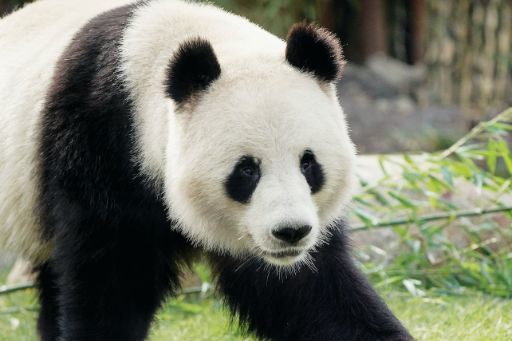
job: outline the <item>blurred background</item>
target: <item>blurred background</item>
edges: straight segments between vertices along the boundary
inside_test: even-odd
[[[512,340],[512,108],[512,102],[512,0],[212,0],[211,2],[231,12],[244,16],[284,39],[291,24],[303,21],[316,22],[334,32],[340,39],[348,62],[337,86],[338,94],[350,124],[353,137],[360,153],[357,172],[360,186],[347,212],[347,218],[351,223],[357,263],[397,315],[419,340]],[[210,288],[212,277],[204,263],[198,262],[186,276],[183,293],[163,307],[151,335],[151,340],[253,340],[237,330],[227,328],[228,319],[219,299]],[[0,259],[0,282],[24,283],[0,289],[0,340],[34,339],[34,321],[37,304],[31,282],[30,264],[19,260],[8,278],[14,259]],[[28,2],[21,0],[0,0],[0,17]]]

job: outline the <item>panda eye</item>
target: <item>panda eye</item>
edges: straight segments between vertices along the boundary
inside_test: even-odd
[[[253,177],[255,174],[255,170],[254,168],[249,166],[245,166],[240,169],[240,172],[245,176],[249,177]]]
[[[254,178],[259,176],[259,167],[258,165],[253,158],[247,157],[243,157],[239,162],[237,166],[237,170],[240,175],[241,176],[247,178]]]
[[[303,156],[301,160],[301,169],[302,173],[306,173],[314,164],[315,161],[314,156],[310,151],[306,151]]]
[[[309,160],[303,160],[301,164],[301,170],[304,174],[308,169],[310,169],[312,165],[312,162]]]

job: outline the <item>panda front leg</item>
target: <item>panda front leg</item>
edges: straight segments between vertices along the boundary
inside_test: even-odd
[[[346,238],[342,228],[332,234],[330,241],[312,254],[314,266],[302,266],[296,273],[280,274],[256,260],[236,260],[232,258],[213,256],[214,268],[218,277],[218,285],[232,311],[239,315],[242,324],[262,338],[273,340],[320,340],[324,341],[331,340],[385,340],[408,341],[413,339],[355,266],[349,254]]]
[[[183,249],[184,242],[181,237],[170,231],[167,223],[164,229],[160,224],[153,225],[148,217],[147,224],[136,224],[130,219],[111,217],[108,222],[87,217],[80,223],[56,231],[55,240],[55,248],[52,260],[59,292],[59,341],[109,340],[138,341],[145,339],[155,312],[164,298],[178,288],[178,253],[186,253]]]
[[[58,339],[58,292],[55,273],[54,272],[49,261],[37,268],[37,277],[36,284],[38,289],[39,295],[40,310],[37,325],[39,335],[42,341],[52,341]]]

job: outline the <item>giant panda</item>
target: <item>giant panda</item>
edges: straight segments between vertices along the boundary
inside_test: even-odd
[[[344,62],[339,42],[328,31],[311,24],[295,24],[285,42],[246,20],[210,5],[168,0],[139,1],[121,0],[39,0],[0,20],[0,250],[25,256],[36,265],[40,308],[38,330],[41,340],[144,340],[156,311],[164,299],[178,291],[181,270],[200,255],[209,259],[219,291],[243,327],[264,340],[413,340],[406,330],[369,285],[350,258],[346,227],[340,218],[350,198],[355,152],[333,84],[339,77]]]

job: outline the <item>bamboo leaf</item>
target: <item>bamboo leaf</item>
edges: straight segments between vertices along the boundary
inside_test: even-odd
[[[379,155],[378,158],[379,165],[381,170],[385,176],[389,176],[389,173],[388,173],[386,168],[384,164],[386,160],[385,156],[383,155]]]
[[[390,204],[389,202],[383,194],[379,191],[375,189],[373,189],[368,192],[368,193],[374,196],[375,199],[382,205],[387,206]]]
[[[364,206],[371,207],[375,206],[374,205],[368,201],[364,199],[360,196],[356,196],[352,199],[356,202],[359,203]]]
[[[408,208],[415,209],[417,208],[417,205],[411,200],[397,193],[392,191],[388,191],[388,194],[399,202],[404,206]]]
[[[445,166],[442,166],[441,168],[441,172],[444,179],[449,185],[453,187],[454,183],[453,182],[453,175],[449,168]]]
[[[440,179],[434,175],[433,174],[429,174],[428,176],[432,181],[449,190],[453,190],[453,186],[452,186],[448,183]]]
[[[496,128],[505,131],[512,131],[512,124],[505,123],[499,122],[497,122],[492,125]]]
[[[365,225],[370,226],[377,224],[378,220],[377,218],[373,216],[369,213],[364,211],[364,210],[357,208],[354,211],[357,217],[363,221]]]
[[[490,172],[494,174],[496,170],[496,154],[492,153],[493,154],[488,155],[486,159],[487,167],[488,167]],[[496,149],[496,144],[494,139],[489,139],[487,146],[487,149],[490,150],[495,151]]]
[[[501,153],[501,155],[506,165],[508,171],[512,176],[512,156],[505,140],[500,140],[498,143],[498,148]]]

